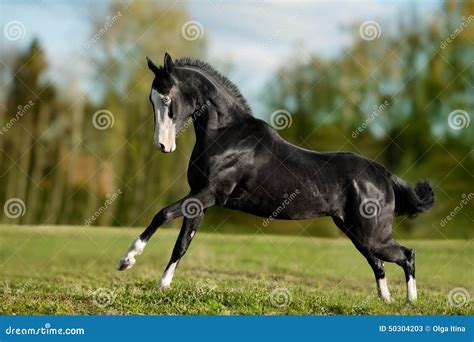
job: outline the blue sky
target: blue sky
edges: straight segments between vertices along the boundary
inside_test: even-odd
[[[317,54],[328,57],[334,57],[341,53],[351,42],[350,24],[370,20],[380,22],[383,35],[395,29],[389,25],[415,3],[421,13],[426,15],[439,6],[439,1],[378,1],[374,0],[354,1],[278,1],[267,2],[203,0],[185,2],[192,18],[202,24],[208,44],[208,60],[217,64],[230,61],[232,66],[230,78],[238,85],[253,107],[260,107],[257,94],[261,94],[266,83],[279,67],[290,61],[295,55],[304,60],[310,54]],[[24,37],[16,41],[6,41],[4,33],[0,41],[2,48],[26,46],[34,36],[39,37],[44,46],[54,74],[61,76],[61,70],[71,58],[95,32],[91,23],[91,8],[94,15],[106,15],[108,2],[67,0],[1,0],[0,14],[3,29],[8,22],[16,20],[22,22],[25,27]]]

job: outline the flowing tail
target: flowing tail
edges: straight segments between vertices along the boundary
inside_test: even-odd
[[[433,190],[427,181],[418,181],[414,189],[410,187],[407,183],[397,176],[391,175],[390,179],[395,195],[395,211],[397,215],[404,215],[412,218],[418,214],[429,210],[433,207],[435,200]]]

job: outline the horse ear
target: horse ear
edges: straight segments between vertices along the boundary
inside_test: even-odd
[[[170,55],[166,52],[164,56],[164,64],[163,64],[165,69],[168,74],[170,74],[174,65],[174,63]]]
[[[158,72],[158,68],[148,56],[146,58],[148,67],[152,72],[156,74]]]

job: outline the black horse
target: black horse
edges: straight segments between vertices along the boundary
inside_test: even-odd
[[[416,300],[415,266],[413,250],[397,243],[392,237],[392,223],[394,214],[412,217],[431,208],[434,203],[434,193],[426,181],[418,182],[414,189],[376,162],[350,152],[324,153],[307,150],[291,144],[281,138],[271,126],[251,115],[251,110],[235,85],[204,62],[184,58],[174,61],[165,53],[163,67],[158,67],[147,57],[148,66],[155,76],[152,85],[150,97],[154,113],[154,144],[164,152],[172,152],[176,149],[175,138],[189,120],[193,120],[196,140],[189,164],[187,176],[191,191],[188,195],[158,212],[144,232],[135,240],[118,265],[119,271],[131,268],[135,263],[135,256],[141,254],[147,242],[161,225],[184,215],[184,220],[170,260],[160,281],[159,287],[169,287],[180,258],[184,255],[202,220],[207,208],[216,205],[242,211],[263,217],[292,220],[305,219],[321,216],[331,216],[336,225],[348,236],[373,269],[379,294],[384,301],[391,301],[384,270],[384,261],[397,263],[404,269],[407,285],[407,296],[409,301]]]

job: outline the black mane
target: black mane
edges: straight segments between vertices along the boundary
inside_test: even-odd
[[[201,69],[200,70],[204,71],[216,80],[227,89],[230,94],[238,101],[249,114],[252,114],[252,111],[246,100],[241,93],[238,87],[232,82],[227,78],[214,69],[212,66],[205,62],[187,57],[177,59],[174,63],[176,67],[177,66],[190,67]]]

